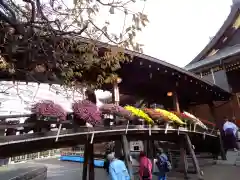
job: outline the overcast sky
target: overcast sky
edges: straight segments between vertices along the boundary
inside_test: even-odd
[[[205,46],[209,41],[211,36],[214,36],[229,14],[232,0],[147,0],[145,11],[149,18],[150,22],[148,26],[143,32],[141,36],[141,41],[145,44],[144,53],[148,54],[176,65],[183,67],[193,59]]]
[[[176,65],[182,67],[183,67],[193,59],[205,46],[210,41],[210,37],[214,36],[225,20],[230,12],[230,8],[232,4],[232,0],[146,0],[144,13],[147,14],[150,22],[148,25],[138,37],[139,41],[145,45],[144,49],[144,53]],[[97,15],[96,22],[99,24],[103,23],[107,20],[110,21],[111,27],[111,32],[122,31],[123,16],[118,13],[109,16],[109,10],[101,7],[101,15]],[[129,8],[135,12],[141,11],[145,0],[136,0],[134,6]],[[68,4],[72,4],[72,1],[68,0],[64,0]],[[108,0],[101,0],[104,2],[108,2]]]

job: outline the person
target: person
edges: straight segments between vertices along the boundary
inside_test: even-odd
[[[152,180],[152,164],[150,159],[148,158],[147,157],[145,153],[144,152],[140,152],[139,159],[139,174],[140,180]]]
[[[234,149],[236,152],[239,148],[237,144],[237,140],[236,135],[237,135],[238,127],[232,122],[227,118],[225,118],[225,121],[223,125],[224,136],[224,140],[225,152],[226,152],[230,149]]]
[[[107,156],[110,163],[109,166],[109,172],[110,180],[130,180],[130,177],[128,171],[124,162],[116,158],[115,157],[114,153],[110,153],[112,154],[108,154],[108,156]]]
[[[157,161],[156,163],[159,170],[158,180],[166,180],[167,178],[167,171],[168,173],[171,169],[171,165],[166,154],[164,152],[162,148],[160,148],[158,149],[159,153],[157,155]]]
[[[105,153],[104,162],[104,166],[103,167],[106,171],[108,175],[109,173],[109,165],[110,163],[107,157],[109,153],[110,154],[111,153],[111,149],[109,148],[107,148]]]

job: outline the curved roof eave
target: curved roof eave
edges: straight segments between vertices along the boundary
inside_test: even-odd
[[[196,63],[198,61],[212,49],[222,36],[223,36],[227,29],[232,23],[237,13],[240,8],[240,3],[237,3],[232,5],[231,11],[226,20],[225,20],[223,24],[219,30],[216,34],[211,40],[199,54],[190,62],[187,66],[191,64]]]
[[[204,83],[209,86],[214,88],[220,92],[220,93],[224,93],[229,94],[229,92],[228,92],[216,85],[215,85],[212,83],[203,79],[196,75],[191,72],[179,67],[166,62],[150,56],[135,51],[127,50],[125,48],[124,53],[126,54],[130,56],[131,56],[148,61],[161,65],[165,67],[176,71],[192,78],[196,80]],[[97,41],[96,44],[99,48],[103,48],[103,49],[111,47],[114,47],[114,45],[111,45],[103,42]],[[90,39],[83,37],[79,37],[76,39],[80,41],[83,43],[89,43],[90,41]],[[68,36],[65,37],[69,38]]]
[[[223,63],[222,60],[226,59],[227,58],[232,57],[236,55],[240,54],[240,44],[233,46],[222,50],[218,53],[212,56],[205,58],[204,61],[199,61],[192,64],[187,65],[184,69],[191,72],[196,73],[196,71],[194,70],[200,71],[201,68],[205,67],[210,68],[208,67],[213,66],[217,64],[219,65]]]
[[[136,56],[134,57],[139,58],[150,61],[174,70],[179,72],[183,74],[191,77],[199,81],[201,81],[205,83],[210,86],[218,88],[221,92],[229,93],[218,86],[213,84],[210,82],[203,79],[191,72],[179,67],[162,60],[160,60],[158,59],[145,54],[140,53],[135,51],[125,49],[124,52],[124,53],[129,55],[132,56]],[[98,41],[97,40],[96,45],[102,48],[107,48],[112,46],[114,46],[103,42]],[[87,43],[89,42],[89,38],[79,37],[79,41],[80,39],[83,43]]]
[[[136,57],[141,58],[145,60],[148,60],[152,62],[157,63],[166,67],[174,70],[179,72],[183,74],[191,77],[192,78],[205,83],[208,85],[218,89],[219,90],[224,93],[226,93],[231,94],[218,86],[208,81],[203,79],[197,75],[196,75],[193,73],[184,69],[174,65],[158,59],[150,56],[133,51],[127,50],[125,50],[125,53]]]

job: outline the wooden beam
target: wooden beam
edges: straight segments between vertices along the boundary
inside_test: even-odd
[[[89,144],[89,152],[88,150],[89,156],[89,180],[94,180],[95,179],[94,166],[94,145],[93,144]]]
[[[227,160],[225,148],[224,150],[224,144],[222,139],[222,135],[220,131],[218,131],[218,136],[220,148],[220,152],[222,160]]]
[[[82,176],[82,180],[87,180],[88,170],[88,160],[89,154],[88,156],[89,144],[88,140],[85,144],[84,151],[84,160],[83,167]]]
[[[125,161],[130,177],[131,180],[134,180],[133,171],[132,165],[130,161],[130,154],[129,143],[127,139],[126,135],[122,135],[121,138],[122,136],[122,143],[124,155]]]
[[[222,138],[222,133],[220,129],[221,129],[221,122],[220,124],[217,120],[216,122],[216,114],[213,102],[209,102],[208,104],[210,111],[211,115],[213,118],[215,122],[217,127],[219,130],[218,136],[219,138],[220,152],[222,160],[227,160],[226,155],[226,153],[224,149],[224,146]]]
[[[186,132],[185,137],[188,148],[189,151],[193,161],[193,164],[197,174],[199,180],[202,180],[203,178],[203,174],[200,168],[199,163],[196,157],[191,141],[189,136]]]
[[[188,175],[188,165],[186,151],[186,145],[185,141],[183,137],[181,137],[180,146],[180,166],[184,169],[180,169],[183,170],[184,175],[184,179],[188,179],[189,178]]]
[[[173,94],[173,99],[174,107],[175,111],[180,112],[180,107],[177,93],[175,91]]]
[[[122,155],[122,144],[120,140],[117,140],[114,142],[115,146],[114,145],[115,156],[116,158],[120,158]]]

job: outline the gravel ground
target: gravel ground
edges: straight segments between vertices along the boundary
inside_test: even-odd
[[[40,160],[14,165],[9,165],[8,167],[4,167],[0,168],[0,180],[8,180],[10,176],[11,177],[15,175],[16,173],[20,173],[24,171],[23,167],[24,168],[28,167],[28,169],[40,165],[44,165],[48,167],[48,179],[46,180],[81,180],[82,168],[82,164],[78,163],[70,162],[64,162],[60,161],[57,159],[47,159],[45,160]],[[230,165],[210,165],[206,166],[202,169],[204,173],[204,179],[207,180],[227,180],[225,179],[234,180],[239,180],[240,172],[240,167],[238,167]],[[106,174],[104,170],[100,168],[96,168],[95,173],[95,179],[98,180],[106,180],[108,179]],[[183,174],[175,172],[168,174],[168,179],[171,180],[182,180],[183,178]],[[190,179],[194,180],[198,178],[195,177],[197,176],[192,174],[191,176],[190,174]],[[153,180],[157,180],[157,176],[154,176]]]

